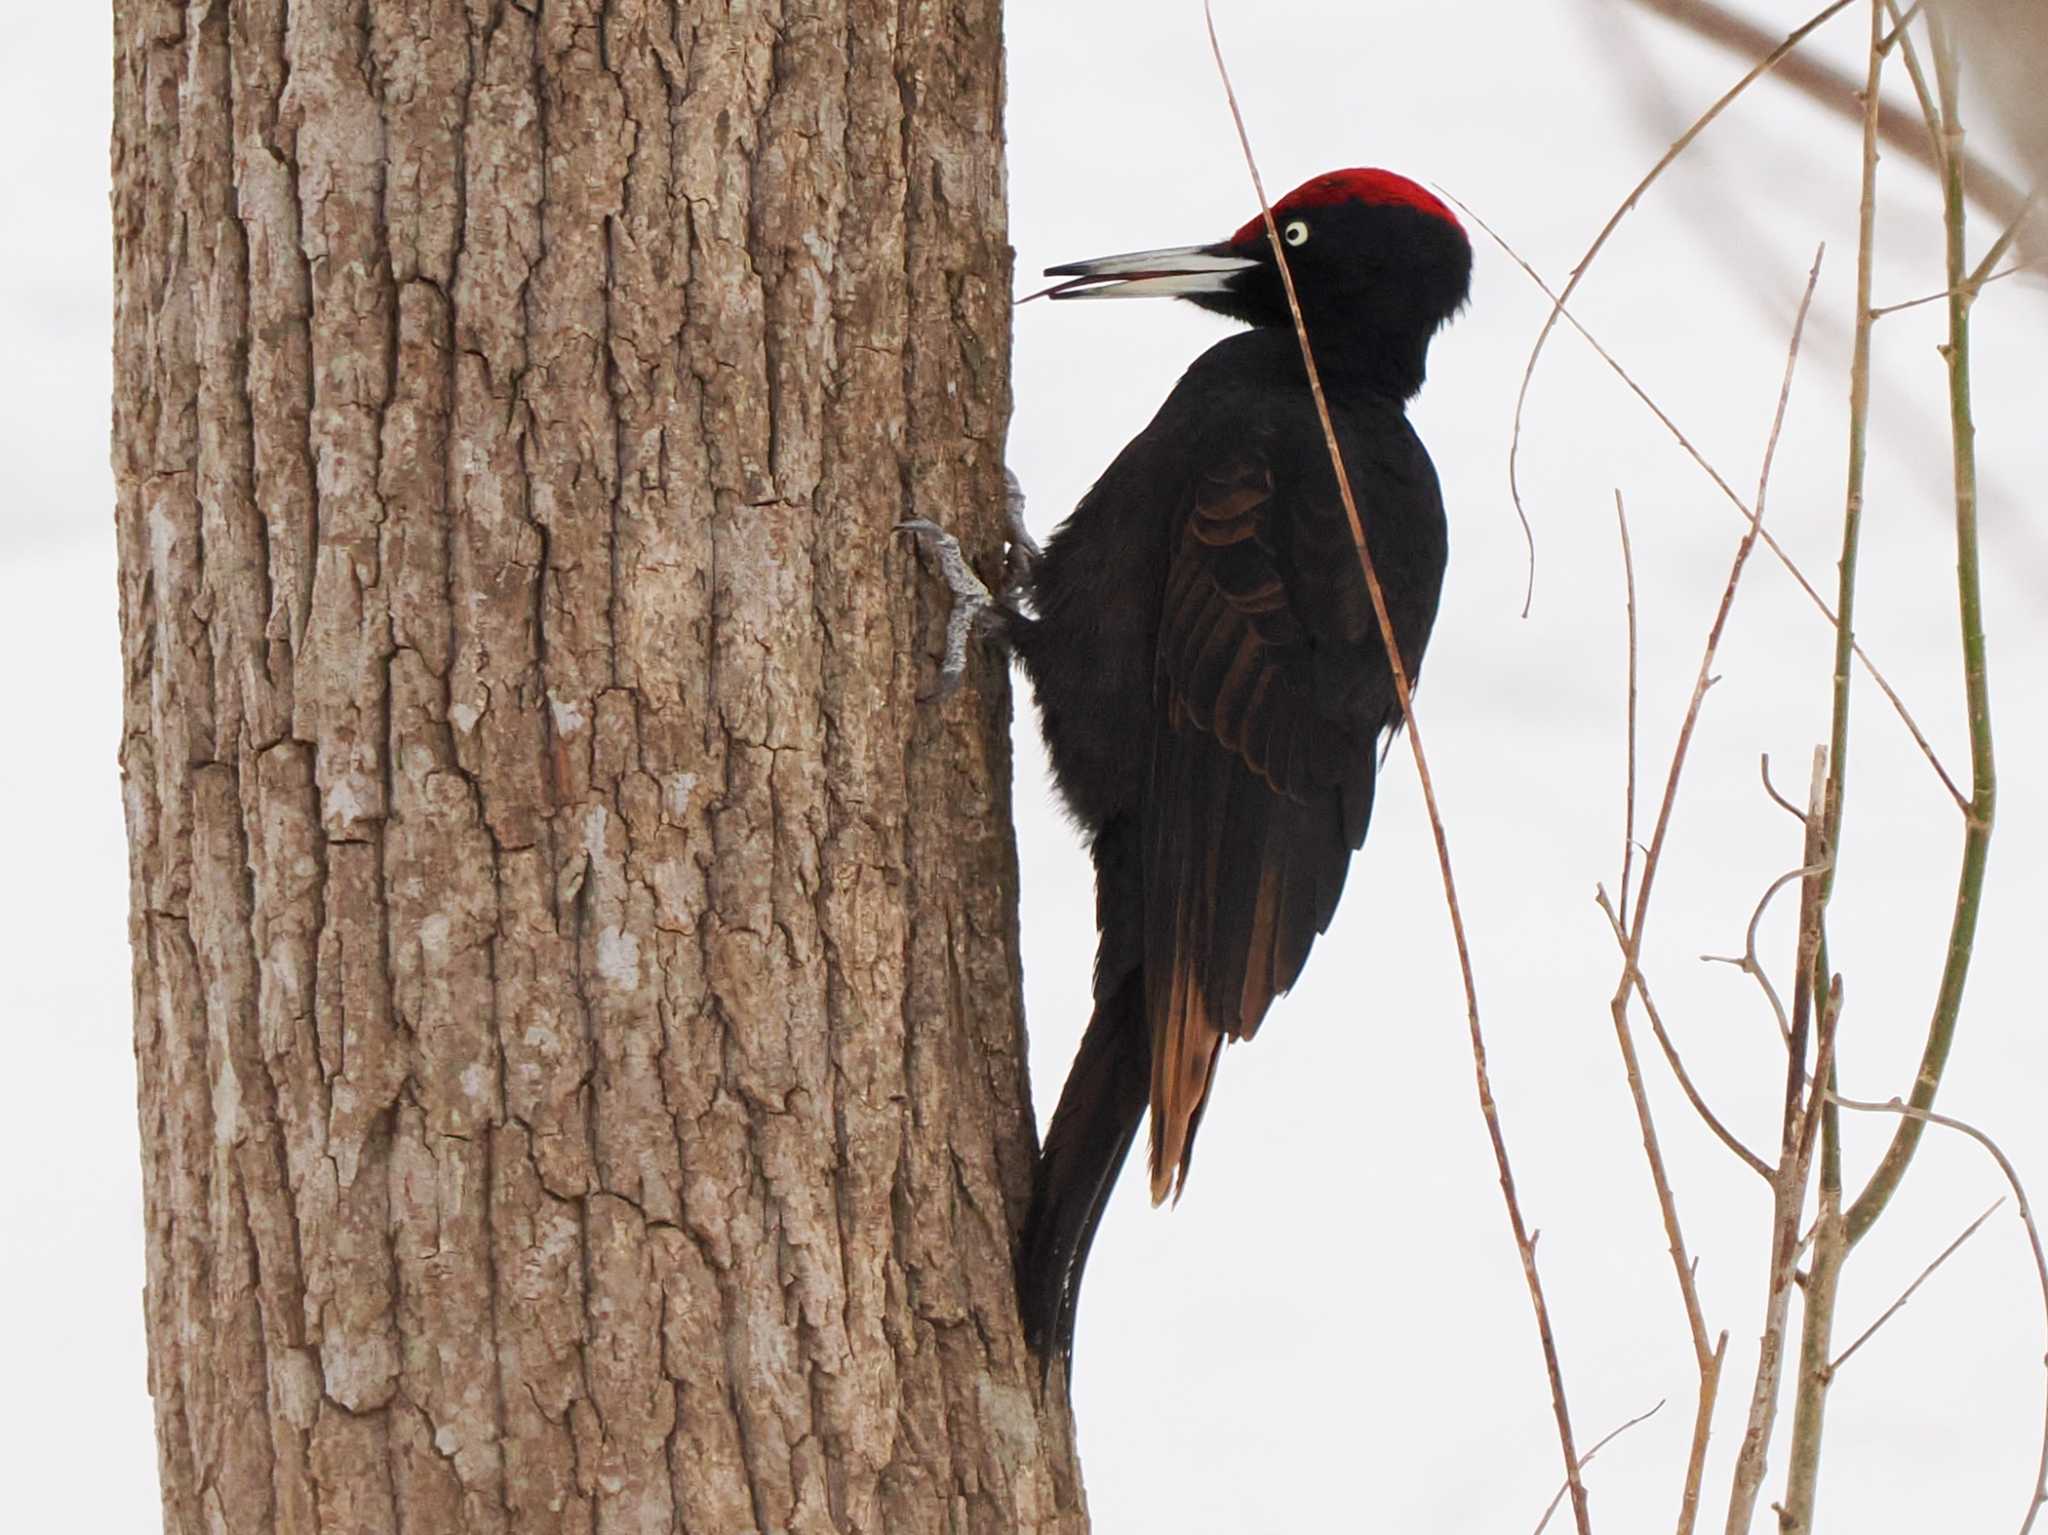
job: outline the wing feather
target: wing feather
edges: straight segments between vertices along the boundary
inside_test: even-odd
[[[1152,1194],[1156,1203],[1182,1186],[1224,1039],[1252,1037],[1276,996],[1296,982],[1313,942],[1334,915],[1351,853],[1363,840],[1373,798],[1374,744],[1396,707],[1377,627],[1333,485],[1326,497],[1284,499],[1261,452],[1240,447],[1198,477],[1165,582],[1157,654],[1151,769],[1144,813],[1146,1007],[1152,1039]],[[1432,579],[1414,649],[1418,656],[1436,601]]]

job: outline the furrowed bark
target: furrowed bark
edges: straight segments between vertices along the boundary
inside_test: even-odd
[[[891,525],[913,511],[945,518],[985,561],[1000,545],[1008,344],[999,0],[934,10],[847,0],[718,8],[597,0],[116,0],[116,471],[149,1340],[167,1530],[1075,1531],[1085,1527],[1065,1407],[1039,1400],[1016,1328],[1009,1237],[1027,1199],[1032,1138],[1019,1009],[1005,676],[993,665],[943,708],[919,705],[942,610]]]

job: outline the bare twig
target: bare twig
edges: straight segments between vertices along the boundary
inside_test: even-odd
[[[1895,6],[1887,7],[1896,18],[1893,29],[1882,38],[1879,44],[1879,53],[1887,54],[1899,43],[1911,21],[1917,16],[1922,7],[1923,0],[1914,0],[1913,4],[1902,14],[1898,13]]]
[[[1633,918],[1626,931],[1623,970],[1610,1007],[1691,1334],[1702,1387],[1694,1438],[1694,1459],[1686,1478],[1689,1491],[1697,1485],[1709,1436],[1714,1397],[1708,1383],[1718,1386],[1720,1350],[1710,1350],[1691,1262],[1687,1255],[1676,1206],[1641,1076],[1627,1017],[1628,999],[1639,974],[1640,956],[1649,907],[1689,747],[1712,676],[1713,663],[1745,569],[1761,533],[1771,472],[1786,413],[1806,321],[1825,249],[1817,251],[1794,322],[1783,379],[1763,458],[1754,514],[1734,558],[1703,652],[1692,695],[1677,739],[1649,847],[1645,854]],[[1680,1535],[1690,1535],[1698,1505],[1694,1496],[1682,1505]],[[1789,1140],[1778,1178],[1782,1186],[1793,1148]]]
[[[1764,752],[1760,757],[1760,773],[1763,786],[1768,797],[1796,820],[1803,824],[1805,819],[1804,812],[1786,798],[1775,786],[1771,778],[1769,754]]]
[[[1668,149],[1648,173],[1639,180],[1576,263],[1562,292],[1553,297],[1553,304],[1526,363],[1514,412],[1509,461],[1510,490],[1517,508],[1523,506],[1517,471],[1523,413],[1536,365],[1564,307],[1615,230],[1648,189],[1684,151],[1752,83],[1777,65],[1817,28],[1846,8],[1853,0],[1835,0],[1797,28],[1707,109]]]
[[[1755,908],[1746,929],[1744,953],[1740,956],[1700,955],[1702,961],[1729,965],[1755,978],[1771,1005],[1782,1038],[1789,1046],[1791,1030],[1785,1008],[1759,959],[1756,946],[1759,927],[1767,908],[1778,892],[1793,882],[1825,872],[1825,867],[1803,866],[1780,876],[1768,887]]]
[[[1876,307],[1871,311],[1873,318],[1881,318],[1888,315],[1933,303],[1944,302],[1952,296],[1954,289],[1946,289],[1909,300]],[[1990,284],[2031,270],[2031,263],[2023,262],[1981,277],[1972,277],[1969,287],[1973,291],[1979,291]]]
[[[1635,577],[1629,528],[1621,490],[1614,490],[1625,584],[1627,632],[1626,800],[1625,805],[1624,856],[1619,891],[1619,908],[1628,909],[1633,860],[1637,845],[1635,831],[1637,801],[1638,743],[1638,689],[1639,651]]]
[[[1957,1251],[1966,1243],[2005,1202],[2002,1196],[1988,1207],[1926,1266],[1917,1278],[1838,1356],[1829,1363],[1828,1370],[1833,1375],[1887,1322],[1909,1302],[1914,1293]]]
[[[1641,5],[1744,58],[1755,59],[1773,46],[1774,34],[1721,6],[1697,0],[1635,0]],[[1798,90],[1834,115],[1847,117],[1859,111],[1856,80],[1845,72],[1801,52],[1781,59],[1772,69],[1773,80]],[[1928,144],[1913,110],[1887,102],[1881,106],[1879,119],[1883,143],[1937,175],[1942,173],[1937,151]],[[1973,159],[1967,170],[1973,200],[1995,217],[2010,217],[2023,196],[2023,190],[1983,161]],[[1908,22],[1921,8],[1917,2],[1902,14]],[[1888,53],[1896,44],[1889,35],[1882,46]]]
[[[1728,1130],[1706,1103],[1693,1082],[1665,1028],[1644,976],[1638,968],[1632,968],[1631,973],[1638,996],[1643,1003],[1654,1033],[1677,1080],[1692,1106],[1709,1128],[1735,1155],[1769,1184],[1775,1179],[1775,1171]],[[1596,902],[1607,917],[1612,931],[1626,959],[1628,947],[1626,932],[1603,887],[1596,890]]]
[[[1939,113],[1910,31],[1911,14],[1900,12],[1895,0],[1882,0],[1893,20],[1894,28],[1888,39],[1888,48],[1896,45],[1905,66],[1921,112],[1926,144],[1925,152],[1916,156],[1933,170],[1938,179],[1945,181],[1948,173],[1948,147],[1939,125]]]
[[[1814,914],[1817,936],[1810,972],[1799,979],[1811,990],[1827,972],[1826,915],[1836,878],[1835,853],[1840,848],[1849,759],[1855,602],[1869,432],[1877,190],[1883,64],[1889,48],[1884,36],[1885,0],[1871,0],[1863,104],[1854,334],[1851,356],[1848,449],[1836,609],[1838,614],[1832,685],[1829,772],[1822,839],[1830,864],[1819,876]],[[1826,1408],[1833,1378],[1829,1362],[1840,1276],[1849,1246],[1842,1196],[1838,1112],[1822,1102],[1819,1106],[1823,1147],[1814,1247],[1803,1311],[1787,1487],[1780,1513],[1781,1535],[1806,1535],[1813,1527]],[[1816,1079],[1831,1086],[1826,1069]]]
[[[1949,377],[1957,558],[1957,585],[1972,776],[1957,893],[1940,983],[1910,1101],[1914,1109],[1932,1108],[1953,1042],[1972,957],[1997,798],[1980,564],[1974,422],[1971,403],[1969,311],[1973,296],[1966,291],[1966,205],[1961,156],[1951,152],[1944,184],[1950,336],[1942,350]],[[1898,1188],[1917,1148],[1923,1126],[1910,1116],[1901,1122],[1876,1171],[1846,1213],[1848,1241],[1853,1245],[1867,1233]],[[1959,148],[1963,133],[1957,102],[1957,59],[1934,11],[1925,18],[1934,38],[1941,132],[1945,142]]]
[[[1600,1451],[1622,1434],[1657,1414],[1667,1402],[1661,1400],[1653,1407],[1621,1424],[1597,1441],[1580,1459],[1579,1466],[1581,1470],[1591,1462]],[[1548,1505],[1532,1535],[1542,1535],[1560,1503],[1569,1492],[1570,1483],[1561,1486]]]
[[[1746,1430],[1733,1472],[1726,1535],[1747,1535],[1766,1469],[1768,1448],[1776,1416],[1787,1323],[1800,1243],[1799,1220],[1809,1171],[1813,1129],[1831,1057],[1839,990],[1832,993],[1822,1015],[1821,1047],[1811,1105],[1808,1101],[1805,1063],[1813,1014],[1810,978],[1819,936],[1817,914],[1818,875],[1809,875],[1802,890],[1800,933],[1777,1176],[1774,1187],[1773,1240],[1764,1325]],[[1821,861],[1827,785],[1825,748],[1816,748],[1809,793],[1805,857],[1808,868]]]
[[[1771,464],[1782,427],[1803,332],[1825,248],[1818,250],[1795,318],[1786,369],[1764,457],[1759,493],[1748,529],[1739,545],[1703,651],[1692,696],[1679,732],[1643,871],[1634,915],[1629,930],[1632,964],[1639,958],[1647,912],[1663,844],[1670,825],[1686,756],[1704,699],[1713,679],[1713,665],[1748,559],[1762,534],[1765,498]]]
[[[1590,1514],[1580,1473],[1559,1357],[1536,1261],[1535,1248],[1520,1207],[1502,1126],[1491,1088],[1474,975],[1444,827],[1413,706],[1410,681],[1368,545],[1321,382],[1281,236],[1273,216],[1218,39],[1209,0],[1203,2],[1210,42],[1287,298],[1306,373],[1398,697],[1435,842],[1464,990],[1478,1096],[1497,1164],[1505,1202],[1537,1322],[1578,1535],[1591,1535]]]
[[[1505,252],[1556,307],[1556,311],[1582,338],[1651,413],[1745,520],[1753,518],[1752,509],[1660,406],[1562,302],[1541,276],[1497,231],[1454,194],[1442,192]],[[1859,643],[1852,643],[1853,653],[1885,697],[1938,778],[1959,807],[1966,810],[1969,803],[1939,759],[1904,700]],[[1830,625],[1837,623],[1834,610],[1775,537],[1766,530],[1761,540]]]
[[[2048,1257],[2026,1193],[2011,1159],[1988,1134],[1961,1119],[1906,1104],[1895,1098],[1883,1103],[1848,1098],[1836,1093],[1830,1093],[1830,1102],[1855,1111],[1892,1113],[1919,1123],[1937,1125],[1962,1133],[1977,1142],[1994,1158],[2012,1190],[2029,1240],[2043,1300],[2044,1323],[2048,1323]],[[2019,1535],[2030,1535],[2041,1508],[2048,1503],[2048,1403],[2044,1403],[2043,1442],[2033,1491]]]

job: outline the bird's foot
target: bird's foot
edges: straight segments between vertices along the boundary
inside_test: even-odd
[[[965,674],[968,640],[973,633],[991,631],[1000,612],[996,598],[968,564],[957,538],[932,521],[915,517],[896,524],[896,531],[913,535],[936,564],[955,600],[947,622],[944,658],[933,697],[945,698],[959,687]]]
[[[1005,508],[1009,539],[1006,564],[1009,589],[1006,595],[1013,607],[1032,587],[1042,555],[1041,548],[1029,531],[1025,520],[1026,498],[1020,482],[1014,472],[1005,467]]]
[[[944,659],[933,697],[945,698],[959,687],[965,674],[969,638],[976,635],[1002,637],[1007,619],[1021,617],[1042,552],[1024,524],[1025,495],[1014,474],[1006,469],[1006,518],[1009,530],[1005,587],[1000,595],[991,592],[968,562],[956,537],[928,518],[913,518],[897,523],[895,531],[912,535],[936,564],[955,600],[947,623]]]

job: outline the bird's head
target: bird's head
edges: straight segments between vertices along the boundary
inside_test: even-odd
[[[1415,182],[1383,169],[1346,169],[1314,177],[1271,207],[1318,360],[1337,361],[1349,352],[1401,359],[1402,393],[1418,388],[1428,340],[1467,300],[1473,254],[1463,228],[1446,204]],[[1053,299],[1173,296],[1255,326],[1292,326],[1285,293],[1263,217],[1255,216],[1219,243],[1146,251],[1055,266],[1045,275],[1067,279],[1047,291]]]

